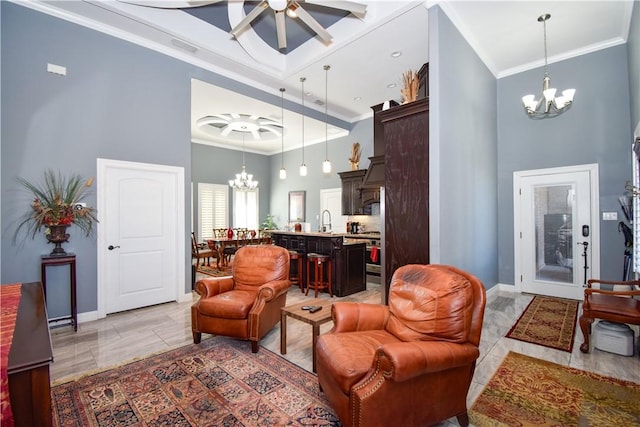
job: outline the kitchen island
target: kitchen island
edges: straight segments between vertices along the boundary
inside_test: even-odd
[[[307,274],[306,253],[320,253],[330,255],[332,264],[332,289],[334,295],[342,297],[366,290],[365,251],[365,243],[344,243],[343,234],[304,232],[271,231],[273,243],[284,248],[297,251],[305,256],[305,261],[303,265],[303,280],[305,287]]]

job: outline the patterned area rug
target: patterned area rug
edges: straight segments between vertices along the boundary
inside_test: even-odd
[[[197,267],[197,272],[207,275],[217,277],[229,276],[232,275],[232,270],[231,265],[224,267],[222,267],[219,269],[208,266],[203,266],[201,265]]]
[[[520,354],[510,352],[474,404],[469,414],[473,425],[480,427],[487,426],[640,426],[640,384],[620,380],[559,365]]]
[[[214,337],[196,345],[191,345],[147,358],[110,370],[52,387],[52,403],[54,415],[54,426],[122,426],[126,425],[147,426],[341,426],[338,419],[319,389],[317,377],[264,348],[253,354],[247,342],[221,337]]]
[[[572,351],[578,307],[578,301],[544,296],[535,296],[516,323],[507,334],[506,337],[515,339],[569,352]]]

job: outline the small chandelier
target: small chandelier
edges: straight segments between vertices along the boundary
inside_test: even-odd
[[[255,190],[258,186],[258,181],[253,181],[253,174],[246,174],[245,159],[245,131],[241,129],[242,135],[243,146],[242,159],[242,169],[241,173],[237,174],[235,179],[229,180],[229,184],[234,190],[243,191]]]
[[[304,95],[305,97],[304,88],[304,83],[306,79],[305,77],[301,77],[300,79],[302,86],[302,102],[301,100],[302,106],[302,162],[300,166],[299,171],[300,176],[307,176],[307,167],[304,160],[304,135],[305,137],[304,128]]]
[[[556,88],[550,88],[550,77],[548,72],[547,53],[546,21],[550,19],[551,15],[547,13],[538,17],[537,21],[543,23],[544,29],[544,49],[545,57],[544,74],[542,91],[542,95],[539,100],[535,100],[535,95],[530,94],[521,98],[527,115],[533,119],[540,119],[550,117],[554,117],[566,111],[572,105],[575,89],[568,89],[563,91],[561,96],[556,97]]]
[[[325,75],[325,159],[322,165],[322,169],[323,173],[327,174],[331,172],[331,163],[328,158],[328,133],[327,129],[328,125],[328,100],[327,96],[328,90],[327,91],[328,83],[328,71],[331,67],[328,65],[324,65]]]
[[[286,179],[287,172],[284,166],[284,96],[285,88],[280,88],[281,96],[281,168],[279,172],[279,179]]]

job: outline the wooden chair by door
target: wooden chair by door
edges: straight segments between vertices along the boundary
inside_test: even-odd
[[[210,258],[216,258],[218,267],[219,267],[219,257],[217,251],[206,247],[206,245],[198,243],[196,236],[194,232],[191,233],[192,253],[192,258],[196,258],[196,267],[200,266],[200,260],[203,259],[202,265],[205,265],[205,258],[206,260],[206,265],[210,265]]]

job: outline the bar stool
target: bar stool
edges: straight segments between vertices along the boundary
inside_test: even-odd
[[[315,298],[317,298],[319,290],[327,289],[331,297],[333,297],[332,291],[331,270],[331,260],[329,255],[314,253],[307,253],[307,287],[305,295],[308,295],[309,289],[313,286],[315,290]],[[327,276],[325,281],[324,274],[324,264],[327,264]],[[313,267],[314,272],[313,281],[310,280],[310,272]]]
[[[290,276],[289,278],[293,285],[299,285],[301,292],[304,292],[303,275],[303,259],[304,255],[294,250],[289,250],[290,262]],[[296,265],[295,270],[291,268],[294,264],[294,261],[296,261]]]

